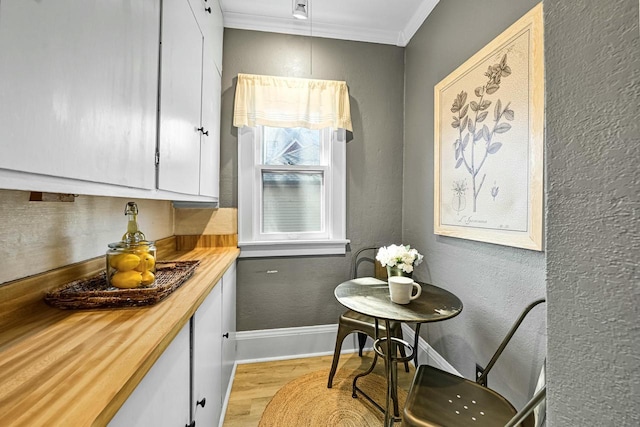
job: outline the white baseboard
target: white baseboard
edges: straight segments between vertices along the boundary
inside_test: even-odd
[[[237,363],[240,364],[329,355],[333,354],[338,326],[337,324],[313,326],[236,332],[235,336],[237,343]],[[419,336],[418,347],[418,361],[422,364],[428,364],[449,372],[460,375],[454,367],[450,364],[427,343],[423,338]],[[357,334],[351,334],[345,338],[342,346],[341,353],[349,353],[356,352],[358,348]],[[404,324],[403,329],[404,339],[409,342],[413,342],[415,333],[408,325]],[[372,350],[372,340],[368,337],[365,350]]]
[[[219,427],[223,427],[226,414],[230,396],[233,384],[237,366],[237,361],[233,366],[230,378],[224,398],[222,405],[222,409],[221,414],[219,420]]]
[[[436,351],[421,337],[418,338],[418,364],[424,364],[429,365],[459,376],[462,376],[447,360]],[[404,340],[410,343],[413,343],[415,336],[415,331],[407,324],[403,324],[402,328]]]

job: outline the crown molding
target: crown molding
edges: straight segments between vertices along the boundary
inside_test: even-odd
[[[418,7],[416,11],[403,30],[398,34],[398,46],[406,46],[439,2],[439,0],[423,0]]]
[[[440,0],[422,0],[403,29],[399,31],[380,28],[366,28],[335,24],[324,22],[315,22],[311,20],[297,20],[290,17],[278,17],[223,11],[224,21],[224,27],[229,28],[318,37],[385,44],[403,47],[407,45]]]
[[[224,24],[225,28],[229,28],[270,32],[327,38],[395,45],[399,45],[399,33],[395,31],[366,29],[354,27],[289,19],[224,12]]]

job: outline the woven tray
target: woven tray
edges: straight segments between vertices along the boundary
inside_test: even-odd
[[[200,261],[157,261],[156,266],[156,281],[152,286],[130,289],[120,289],[108,285],[105,270],[90,278],[81,279],[68,283],[46,295],[45,300],[49,305],[61,309],[84,309],[130,307],[136,307],[154,304],[164,299],[191,277]]]

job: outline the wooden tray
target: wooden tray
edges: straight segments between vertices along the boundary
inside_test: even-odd
[[[70,282],[55,290],[48,293],[44,299],[49,305],[61,309],[84,309],[105,308],[136,307],[154,304],[164,299],[191,277],[200,261],[157,261],[156,266],[156,281],[152,286],[130,289],[120,289],[108,285],[105,270],[91,277]]]

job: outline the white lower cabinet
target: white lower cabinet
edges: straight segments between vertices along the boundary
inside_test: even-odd
[[[222,330],[222,294],[223,290],[222,283],[218,283],[193,316],[192,321],[192,344],[193,382],[193,395],[192,410],[195,427],[204,426],[213,427],[217,425],[221,412],[221,398],[225,390],[221,390]]]
[[[227,392],[236,359],[236,355],[237,341],[235,340],[236,324],[236,265],[235,263],[229,267],[222,279],[223,284],[222,291],[222,304],[223,308],[222,325],[223,336],[222,347],[222,389],[223,395]]]
[[[134,391],[109,423],[109,427],[183,427],[189,425],[190,419],[189,409],[190,393],[190,325],[187,323],[178,334],[142,380]]]
[[[109,424],[110,427],[213,427],[218,425],[221,420],[224,399],[227,391],[235,361],[235,310],[236,266],[232,264],[222,278],[214,287],[187,324],[181,330],[116,414]]]

